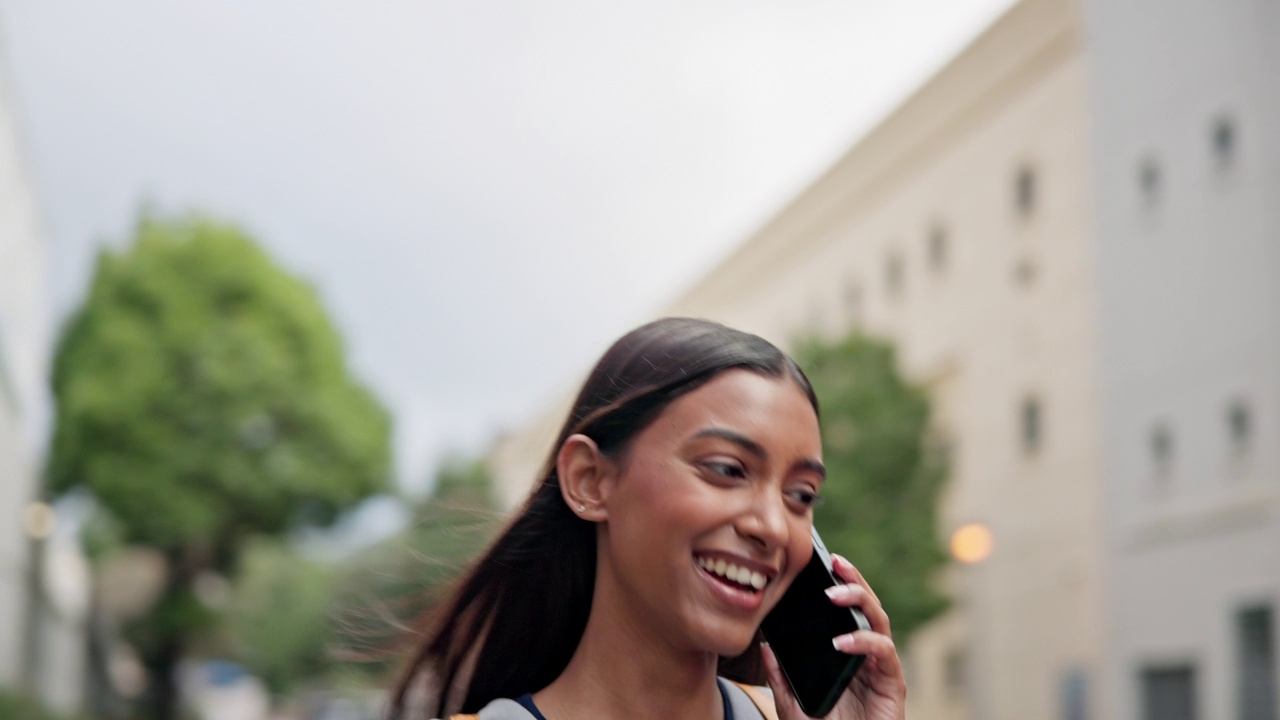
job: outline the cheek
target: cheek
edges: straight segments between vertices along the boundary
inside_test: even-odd
[[[792,527],[788,549],[788,559],[790,575],[793,579],[809,562],[813,553],[813,547],[810,535],[812,524],[807,520]]]

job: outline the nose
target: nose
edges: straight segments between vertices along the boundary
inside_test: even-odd
[[[787,510],[783,499],[775,490],[754,493],[751,502],[738,517],[735,527],[739,535],[749,540],[763,552],[771,552],[785,545],[788,539],[789,525],[787,519]]]

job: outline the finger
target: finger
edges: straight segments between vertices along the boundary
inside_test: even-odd
[[[850,654],[859,654],[867,656],[868,660],[874,660],[874,666],[878,675],[894,677],[900,676],[903,670],[893,640],[889,636],[871,631],[862,630],[839,636],[832,641],[837,650]]]
[[[802,713],[791,689],[771,648],[768,643],[761,643],[761,650],[766,672],[766,678],[774,697],[775,707],[780,718],[795,717],[803,717]]]
[[[826,589],[826,593],[835,605],[843,607],[858,607],[868,619],[872,629],[876,632],[891,636],[891,625],[889,617],[872,591],[864,585],[854,584],[844,584],[830,587]]]
[[[865,655],[866,660],[859,672],[854,676],[851,687],[855,695],[866,697],[865,693],[872,693],[900,704],[905,701],[906,685],[902,666],[891,638],[868,631],[859,631],[836,639],[836,646],[846,652]]]
[[[833,568],[835,575],[839,578],[850,583],[855,583],[867,588],[871,593],[873,597],[877,597],[874,591],[861,573],[849,560],[842,556],[837,554],[832,554]]]

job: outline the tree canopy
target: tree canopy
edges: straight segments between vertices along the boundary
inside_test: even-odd
[[[256,534],[277,534],[296,524],[327,524],[342,510],[389,485],[390,418],[379,402],[349,374],[340,337],[311,286],[280,269],[242,230],[207,218],[142,218],[129,248],[100,253],[88,297],[66,325],[56,350],[52,377],[57,419],[46,474],[52,494],[84,487],[96,498],[124,542],[158,547],[169,559],[169,580],[158,606],[133,629],[133,640],[155,674],[176,659],[209,610],[194,591],[197,577],[210,572],[226,576],[233,568],[242,543]]]
[[[348,374],[341,341],[312,288],[278,268],[243,231],[205,219],[142,220],[129,250],[101,253],[88,299],[66,326],[55,355],[53,385],[58,416],[47,474],[54,493],[85,486],[122,524],[126,541],[168,548],[218,544],[245,531],[275,533],[297,519],[328,521],[340,510],[387,485],[389,463],[389,418],[379,403]]]
[[[939,454],[930,451],[928,395],[910,385],[898,374],[892,346],[856,333],[836,342],[805,341],[795,355],[811,380],[821,404],[824,459],[828,472],[823,504],[815,510],[814,523],[827,546],[851,559],[871,582],[893,620],[895,636],[901,639],[945,609],[948,601],[937,592],[935,575],[947,561],[937,534],[938,495],[947,470]]]

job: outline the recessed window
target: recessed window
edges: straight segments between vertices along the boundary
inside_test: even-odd
[[[1226,166],[1232,163],[1236,155],[1238,140],[1236,126],[1233,118],[1225,115],[1217,118],[1213,121],[1211,129],[1211,144],[1214,157],[1220,166]]]
[[[1158,161],[1153,157],[1147,157],[1140,162],[1138,172],[1138,185],[1143,201],[1149,204],[1155,203],[1160,197],[1163,181],[1161,167]]]
[[[850,281],[846,283],[843,294],[843,299],[846,314],[849,324],[856,325],[862,322],[862,307],[863,303],[862,290],[860,284],[855,281]]]
[[[1032,214],[1035,208],[1037,197],[1037,181],[1035,171],[1029,166],[1024,166],[1019,168],[1015,176],[1014,189],[1014,195],[1015,207],[1019,216],[1028,217]]]
[[[930,228],[927,241],[927,252],[930,267],[935,271],[942,271],[947,264],[949,252],[948,243],[948,234],[946,228],[939,223]]]
[[[1156,476],[1162,478],[1167,476],[1171,470],[1174,457],[1174,439],[1172,431],[1166,424],[1161,423],[1152,428],[1149,441],[1153,469]]]
[[[1065,720],[1088,720],[1088,676],[1082,669],[1072,669],[1062,675],[1060,681],[1060,706],[1059,717]]]
[[[967,682],[965,652],[959,648],[954,648],[945,655],[943,672],[944,686],[948,694],[955,696],[963,694]]]
[[[1271,607],[1262,606],[1243,609],[1236,615],[1237,641],[1237,687],[1239,707],[1238,717],[1244,720],[1276,720],[1278,716],[1276,684],[1276,650],[1273,615]]]
[[[886,259],[885,266],[885,277],[886,291],[891,298],[899,298],[903,293],[905,281],[905,266],[901,255],[895,252],[890,254]]]
[[[18,410],[17,395],[9,373],[9,369],[6,362],[5,347],[0,335],[0,405],[7,405],[10,410],[16,413]]]
[[[1015,285],[1021,288],[1030,288],[1035,282],[1037,274],[1037,269],[1035,264],[1030,258],[1023,258],[1015,263],[1013,270],[1013,280]]]
[[[1242,400],[1234,400],[1228,405],[1226,419],[1229,438],[1233,451],[1240,455],[1248,451],[1253,430],[1252,425],[1252,418],[1249,406]]]
[[[1195,720],[1198,715],[1196,711],[1196,674],[1194,666],[1187,664],[1180,665],[1145,668],[1141,673],[1141,694],[1143,707],[1142,720]]]
[[[1043,414],[1041,404],[1038,398],[1029,397],[1023,400],[1020,410],[1020,423],[1021,427],[1020,434],[1023,451],[1029,455],[1033,455],[1039,450],[1043,440]]]

